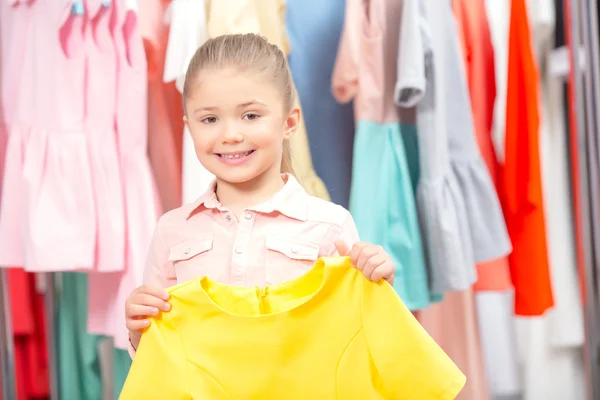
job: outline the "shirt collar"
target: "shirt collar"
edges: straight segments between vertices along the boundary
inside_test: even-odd
[[[250,210],[265,214],[270,214],[276,212],[280,213],[297,220],[306,221],[307,215],[308,195],[298,181],[291,174],[282,174],[282,178],[285,182],[284,187],[269,200],[263,203],[247,208]],[[201,206],[207,209],[225,209],[218,200],[215,192],[216,186],[216,179],[209,186],[206,192],[190,205],[186,218],[190,218]]]

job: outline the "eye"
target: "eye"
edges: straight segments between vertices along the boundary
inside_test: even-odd
[[[261,117],[258,114],[254,113],[247,113],[249,114],[245,114],[243,118],[247,120],[255,120]]]
[[[201,122],[202,122],[206,124],[212,124],[217,122],[217,117],[213,116],[209,116],[202,119]]]

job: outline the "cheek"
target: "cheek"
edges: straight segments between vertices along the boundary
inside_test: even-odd
[[[261,148],[271,148],[276,149],[280,147],[283,140],[283,131],[280,125],[272,122],[264,125],[253,127],[252,131],[248,131],[248,136],[255,145]]]

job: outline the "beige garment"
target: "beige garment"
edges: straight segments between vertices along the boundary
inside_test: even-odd
[[[258,33],[264,35],[272,43],[276,45],[287,55],[290,51],[289,41],[285,29],[285,0],[212,0],[207,3],[208,34],[210,38],[226,34],[247,33]],[[294,173],[297,179],[309,194],[323,199],[330,200],[330,196],[323,182],[317,175],[313,167],[309,144],[305,126],[301,111],[301,123],[295,135],[290,139],[290,143]]]
[[[456,399],[461,400],[487,400],[489,397],[487,388],[480,343],[472,288],[461,292],[452,292],[444,294],[444,300],[425,309],[414,313],[421,324],[467,377],[466,385]]]

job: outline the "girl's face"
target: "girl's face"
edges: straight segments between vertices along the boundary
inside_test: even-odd
[[[296,108],[289,115],[284,108],[280,90],[263,75],[232,67],[219,70],[201,71],[186,100],[186,123],[190,131],[198,158],[202,165],[219,179],[231,183],[244,183],[264,175],[280,176],[283,141],[288,139],[298,126],[299,112]]]

